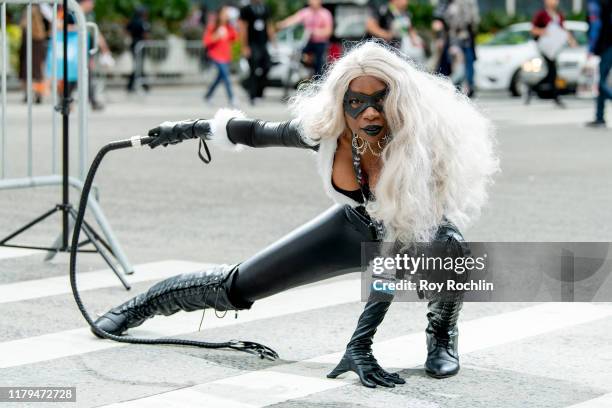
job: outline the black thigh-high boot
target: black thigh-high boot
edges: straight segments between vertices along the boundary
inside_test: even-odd
[[[136,327],[155,315],[170,315],[180,310],[191,311],[207,308],[212,308],[219,311],[249,309],[254,301],[289,289],[357,270],[361,263],[361,242],[376,240],[367,219],[358,211],[348,206],[334,206],[316,218],[295,230],[244,262],[234,266],[218,265],[205,271],[175,276],[158,283],[145,292],[112,309],[96,321],[96,325],[108,333],[119,335],[129,328]]]
[[[372,352],[373,339],[378,327],[383,320],[389,307],[392,303],[393,295],[384,295],[379,294],[370,296],[361,315],[358,320],[357,326],[346,348],[346,350],[339,364],[326,376],[329,378],[334,378],[348,371],[353,371],[358,375],[362,384],[367,387],[374,388],[378,385],[389,387],[393,387],[397,384],[404,384],[405,380],[395,373],[390,373],[385,370],[379,365]]]
[[[156,284],[145,292],[112,309],[95,321],[96,326],[110,334],[119,335],[129,328],[136,327],[155,315],[171,315],[181,310],[186,311],[192,311],[210,308],[220,311],[247,309],[251,306],[252,302],[242,302],[238,300],[230,299],[228,295],[237,267],[236,265],[218,265],[203,271],[178,275],[164,280]]]

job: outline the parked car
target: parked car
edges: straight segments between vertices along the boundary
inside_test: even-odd
[[[498,33],[489,41],[484,44],[477,46],[476,77],[476,87],[481,90],[507,90],[514,96],[520,96],[525,87],[521,85],[521,80],[531,83],[535,83],[546,75],[546,66],[530,33],[531,22],[514,24]],[[577,21],[566,21],[565,26],[575,38],[578,44],[576,48],[567,47],[558,55],[558,80],[557,84],[564,92],[571,92],[575,91],[582,68],[586,62],[588,37],[587,32],[588,26],[585,22]]]

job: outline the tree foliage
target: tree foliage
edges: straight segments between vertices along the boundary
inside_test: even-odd
[[[163,25],[171,32],[176,32],[180,28],[180,24],[188,15],[191,9],[191,2],[188,0],[106,0],[102,1],[97,1],[95,7],[96,18],[98,22],[115,22],[129,20],[138,7],[144,7],[147,11],[149,21],[157,25]]]

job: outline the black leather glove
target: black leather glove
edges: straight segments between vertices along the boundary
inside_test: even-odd
[[[369,388],[375,388],[377,385],[392,388],[397,384],[405,384],[406,381],[396,373],[391,373],[385,370],[379,365],[372,352],[369,346],[364,347],[356,347],[348,348],[345,353],[339,364],[328,376],[328,378],[335,378],[339,375],[347,371],[352,371],[357,374],[362,384]]]
[[[372,350],[373,338],[378,326],[382,321],[391,303],[390,301],[377,301],[369,300],[366,305],[358,321],[357,327],[352,337],[347,346],[346,351],[341,360],[334,370],[327,375],[328,378],[334,378],[343,373],[349,371],[355,372],[359,377],[362,384],[367,387],[374,388],[378,385],[386,387],[395,387],[396,384],[404,384],[405,380],[395,373],[390,373],[381,367],[373,355]]]
[[[198,120],[188,120],[176,122],[164,122],[149,131],[147,136],[155,137],[155,139],[149,143],[149,147],[154,148],[160,145],[165,147],[170,144],[177,144],[187,139],[191,139],[199,137],[205,138],[211,133],[210,121],[200,119]]]

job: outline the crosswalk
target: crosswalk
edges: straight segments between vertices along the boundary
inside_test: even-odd
[[[243,408],[263,407],[297,400],[306,401],[313,396],[346,389],[348,396],[358,384],[357,377],[350,372],[334,380],[328,379],[324,376],[341,358],[344,349],[340,349],[258,369],[231,370],[220,378],[162,391],[154,387],[143,395],[142,390],[131,397],[123,395],[109,403],[101,404],[106,407],[186,407],[193,406]],[[595,324],[612,319],[612,303],[544,303],[540,304],[528,304],[521,308],[462,320],[460,327],[460,352],[463,357],[487,349],[493,349],[550,333],[555,333],[584,324]],[[246,327],[249,323],[266,322],[356,303],[360,300],[360,282],[358,274],[346,278],[323,282],[291,290],[257,302],[251,310],[221,319],[208,318],[205,322],[205,330],[212,331],[232,326]],[[7,370],[36,371],[41,364],[51,367],[67,359],[86,356],[111,350],[128,355],[130,346],[95,338],[84,323],[78,328],[0,342],[0,380]],[[426,358],[425,339],[423,330],[400,333],[375,343],[374,352],[381,365],[394,371],[420,367]],[[52,297],[71,297],[67,277],[63,276],[10,283],[0,285],[0,305],[30,302]],[[202,313],[194,312],[149,320],[139,328],[130,330],[130,335],[151,337],[183,335],[196,332]],[[153,282],[175,274],[200,270],[209,264],[172,260],[136,265],[136,274],[129,277],[130,282]],[[107,269],[79,274],[79,286],[89,294],[119,286],[114,276]],[[588,400],[559,406],[575,408],[612,407],[612,383],[611,388]],[[82,396],[80,406],[101,406],[94,397]],[[423,402],[421,406],[443,406],[414,394],[411,400]],[[318,336],[317,329],[313,327],[313,336]],[[355,316],[345,316],[353,322]],[[398,349],[411,351],[398,353]]]
[[[347,281],[317,285],[288,292],[260,301],[250,311],[239,314],[239,318],[209,319],[205,322],[206,329],[222,327],[295,313],[346,303],[360,301],[360,283],[358,279]],[[126,347],[123,343],[101,340],[93,337],[88,328],[82,328],[0,343],[0,368],[12,367],[118,347]],[[190,313],[180,313],[164,319],[151,319],[138,328],[130,330],[130,335],[152,337],[173,336],[197,330],[201,317],[200,311]],[[157,269],[157,264],[137,266],[136,271],[144,271],[146,267]],[[189,271],[187,267],[178,273],[194,272],[202,268],[196,264]],[[163,262],[162,266],[170,263]],[[328,293],[335,293],[329,297]],[[184,266],[191,265],[187,262]],[[81,274],[88,275],[93,273]]]
[[[262,407],[284,401],[290,398],[300,398],[313,393],[343,386],[352,383],[318,379],[324,377],[328,364],[337,363],[342,356],[342,352],[336,352],[291,364],[292,367],[277,366],[269,369],[212,382],[157,395],[138,400],[115,404],[109,406],[126,408],[144,405],[154,407],[179,407],[187,401],[192,400],[215,401],[225,407],[237,408],[252,407]],[[517,311],[466,322],[461,326],[461,351],[463,355],[489,347],[493,347],[578,324],[589,322],[612,316],[612,306],[599,306],[588,304],[577,305],[566,304],[561,306],[554,304],[545,304],[527,308]],[[415,367],[421,364],[426,358],[424,334],[421,332],[395,338],[375,344],[374,352],[381,365],[390,368]],[[289,375],[286,371],[298,371],[309,375]],[[397,351],[403,349],[414,350],[415,352],[398,354]],[[315,369],[311,368],[313,363],[320,365]],[[258,398],[253,400],[252,396],[257,394]],[[352,373],[344,376],[353,377]],[[242,392],[246,387],[249,392]]]

